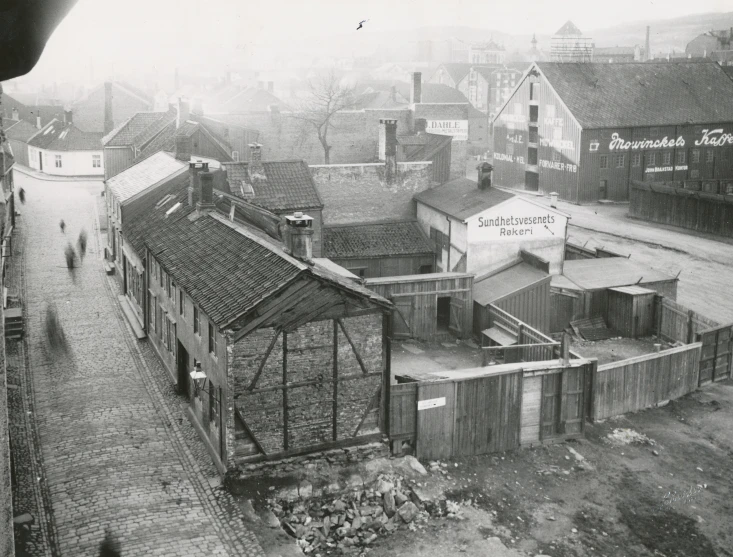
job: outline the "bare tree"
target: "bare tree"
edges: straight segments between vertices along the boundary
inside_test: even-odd
[[[353,88],[342,84],[332,68],[329,72],[309,81],[309,97],[302,102],[296,111],[291,114],[293,118],[300,121],[303,125],[304,138],[314,131],[324,151],[324,164],[330,164],[330,152],[332,148],[329,142],[329,132],[337,127],[334,123],[334,116],[342,111],[354,108],[356,101]]]

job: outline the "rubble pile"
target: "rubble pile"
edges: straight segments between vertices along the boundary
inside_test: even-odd
[[[401,476],[381,474],[370,488],[354,490],[348,493],[331,498],[303,500],[269,500],[268,505],[285,532],[294,537],[305,554],[317,556],[322,555],[337,555],[362,554],[381,536],[389,535],[401,528],[422,529],[430,516],[454,518],[459,516],[458,505],[443,499],[437,502],[422,501],[410,484],[419,487],[419,483],[405,481]]]

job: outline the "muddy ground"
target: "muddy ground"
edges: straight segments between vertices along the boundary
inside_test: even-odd
[[[432,473],[425,484],[442,491],[447,499],[462,503],[461,519],[433,518],[411,530],[403,529],[389,537],[381,537],[367,554],[382,557],[414,556],[434,557],[450,555],[509,557],[544,555],[555,557],[607,556],[733,557],[733,475],[733,382],[709,387],[661,407],[587,426],[585,440],[449,462],[446,474]],[[613,444],[608,436],[618,429],[629,429],[649,438],[651,443]],[[585,459],[582,463],[570,449]]]
[[[655,352],[655,344],[660,343],[660,350],[665,350],[673,346],[671,344],[660,340],[655,337],[649,337],[636,339],[626,338],[615,338],[598,341],[588,341],[577,339],[574,335],[571,339],[571,350],[585,358],[596,358],[598,361],[598,365],[602,365],[622,360],[650,354]]]

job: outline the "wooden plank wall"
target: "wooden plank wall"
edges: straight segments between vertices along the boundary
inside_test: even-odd
[[[635,182],[631,185],[629,214],[633,217],[653,222],[686,228],[727,237],[733,237],[733,198],[729,195],[700,192],[664,184],[652,184]]]
[[[550,333],[555,333],[563,331],[569,325],[570,321],[583,318],[584,312],[584,297],[582,292],[570,292],[557,289],[551,289],[550,296],[550,312],[551,316],[550,329]]]
[[[696,334],[702,331],[719,326],[719,323],[709,319],[665,297],[657,297],[657,304],[661,300],[661,309],[657,313],[656,325],[659,336],[668,341],[687,343],[694,339]],[[690,322],[691,324],[691,334],[693,335],[690,339]]]
[[[390,386],[390,406],[389,429],[389,435],[391,439],[399,439],[414,438],[416,432],[417,418],[417,382],[398,384]]]
[[[507,329],[517,336],[518,341],[517,345],[552,343],[553,339],[498,307],[490,303],[488,307],[489,310],[490,326],[497,324]],[[520,359],[528,362],[533,361],[543,361],[550,360],[556,357],[556,353],[554,347],[543,347],[539,346],[530,348],[521,348],[522,353]]]
[[[647,336],[654,332],[655,306],[655,293],[633,295],[609,290],[607,312],[605,316],[607,327],[619,332],[624,338],[637,338]]]
[[[550,333],[550,284],[551,278],[549,275],[544,281],[534,284],[503,299],[494,302],[494,305],[509,313],[525,323],[543,332]]]
[[[733,364],[733,324],[727,324],[696,334],[697,340],[702,343],[702,349],[700,363],[700,376],[699,381],[700,385],[723,380],[731,377]]]
[[[540,416],[542,392],[542,376],[524,378],[523,385],[521,429],[520,441],[522,445],[530,445],[538,443],[540,439]]]
[[[592,418],[598,420],[651,407],[660,402],[678,398],[698,388],[699,365],[702,343],[695,343],[656,353],[599,366],[593,380],[593,389]]]
[[[446,459],[451,457],[453,453],[453,446],[455,411],[456,398],[455,394],[456,386],[454,381],[447,381],[443,382],[424,382],[418,383],[418,402],[435,399],[446,399],[442,406],[417,411],[417,457],[423,459]]]

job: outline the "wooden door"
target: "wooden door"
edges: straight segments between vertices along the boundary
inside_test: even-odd
[[[454,428],[455,384],[452,380],[445,382],[426,382],[418,384],[417,413],[417,436],[416,451],[418,459],[446,459],[452,457]]]
[[[465,300],[451,296],[450,304],[449,330],[458,336],[463,338],[464,332]]]
[[[177,376],[178,378],[177,385],[179,393],[188,399],[190,397],[189,382],[190,377],[189,374],[189,358],[188,353],[184,346],[177,340]]]
[[[542,391],[540,415],[540,440],[544,442],[550,440],[560,437],[563,432],[560,430],[561,402],[562,387],[561,380],[561,375],[557,373],[544,375],[542,379]]]
[[[701,385],[711,382],[719,381],[731,377],[731,372],[733,365],[733,325],[728,325],[705,331],[698,335],[699,340],[702,344],[700,360],[699,383]]]
[[[573,319],[574,315],[575,304],[578,297],[573,295],[553,292],[551,295],[551,327],[550,332],[554,333],[563,331]]]
[[[397,297],[392,299],[395,309],[392,314],[392,330],[393,338],[398,339],[404,339],[413,337],[412,327],[414,308],[414,297]]]
[[[560,418],[560,423],[559,430],[566,438],[572,436],[581,436],[584,430],[584,391],[585,367],[579,367],[577,368],[567,368],[562,373],[561,385]]]

